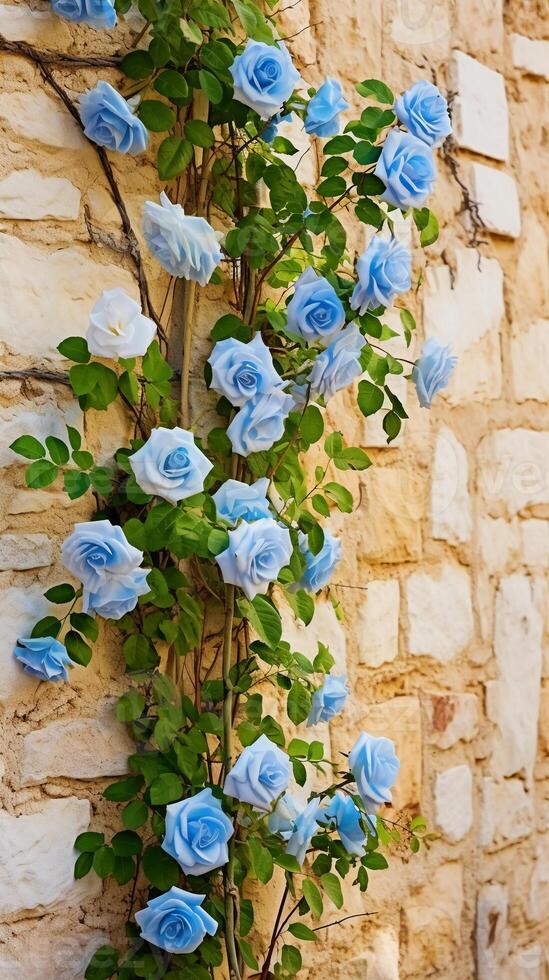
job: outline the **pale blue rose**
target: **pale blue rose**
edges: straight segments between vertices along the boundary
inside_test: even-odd
[[[273,389],[281,386],[283,382],[274,367],[271,353],[258,332],[250,342],[244,343],[234,338],[230,338],[216,343],[208,360],[212,370],[211,387],[221,395],[225,396],[234,406],[242,406],[250,399],[260,395],[269,394]]]
[[[42,680],[58,682],[59,680],[68,681],[69,677],[67,669],[67,665],[74,666],[64,645],[56,639],[47,636],[36,638],[18,638],[14,653],[15,658],[22,664],[24,671]]]
[[[377,738],[366,733],[362,732],[349,754],[348,760],[349,768],[355,779],[359,795],[366,807],[376,807],[384,803],[390,803],[392,799],[391,789],[395,782],[400,768],[400,763],[395,753],[394,744],[390,739],[383,737]]]
[[[270,832],[274,834],[278,834],[283,840],[288,841],[294,832],[295,824],[301,808],[291,794],[285,793],[278,801],[274,810],[269,816],[268,821],[268,827]]]
[[[313,695],[311,708],[307,723],[308,728],[320,722],[328,722],[341,713],[344,707],[349,691],[346,675],[327,675],[322,685]]]
[[[266,594],[270,584],[276,581],[281,569],[288,564],[292,551],[291,539],[288,529],[271,518],[262,518],[250,524],[243,522],[236,528],[228,532],[229,542],[227,549],[218,555],[215,559],[221,571],[224,582],[241,588],[249,600],[258,594]]]
[[[300,866],[302,866],[312,838],[320,828],[318,820],[320,805],[320,798],[314,797],[298,815],[295,821],[293,831],[287,842],[286,849],[287,853],[294,856],[298,862]]]
[[[315,555],[310,551],[307,536],[299,531],[299,546],[306,563],[305,568],[298,586],[310,592],[317,592],[328,584],[335,568],[341,557],[342,549],[340,540],[334,537],[328,529],[324,528],[324,540],[323,545],[319,553]]]
[[[399,130],[392,130],[386,138],[374,172],[386,185],[386,189],[380,196],[382,200],[403,210],[413,207],[421,208],[432,191],[436,178],[436,168],[431,148],[410,134]]]
[[[61,558],[66,568],[76,576],[90,593],[94,593],[101,589],[111,576],[126,576],[139,568],[143,558],[143,553],[128,542],[120,526],[113,526],[109,520],[77,523],[73,532],[62,545]]]
[[[391,305],[396,295],[408,291],[411,286],[411,255],[408,249],[395,238],[386,239],[376,234],[371,240],[366,250],[358,259],[356,268],[358,279],[350,301],[351,309],[358,310],[360,315],[364,315],[368,310]]]
[[[415,384],[418,398],[421,407],[430,408],[434,396],[442,389],[447,387],[452,372],[457,360],[457,356],[452,356],[450,347],[441,345],[437,338],[430,338],[423,346],[420,357],[412,369],[412,378]]]
[[[146,201],[143,208],[143,233],[150,251],[164,269],[172,275],[195,281],[204,286],[209,282],[214,271],[223,258],[219,243],[223,233],[215,231],[203,217],[186,215],[180,204],[173,204],[165,193],[160,192],[160,205],[150,201]]]
[[[137,568],[127,573],[109,575],[104,583],[95,592],[84,588],[83,599],[83,612],[95,612],[103,618],[117,620],[134,609],[140,596],[147,594],[151,590],[146,580],[151,569],[143,568]]]
[[[93,89],[80,97],[80,114],[85,134],[91,141],[110,150],[136,155],[144,151],[149,143],[147,129],[138,117],[134,115],[127,101],[107,82],[99,81]]]
[[[291,120],[291,113],[282,114],[278,112],[270,121],[266,127],[261,132],[261,137],[266,143],[271,143],[278,134],[278,126],[283,123],[289,123]]]
[[[339,113],[347,109],[349,105],[343,96],[340,82],[333,78],[327,78],[307,105],[305,120],[305,129],[307,133],[321,137],[328,137],[338,134],[340,127]]]
[[[152,430],[148,440],[138,451],[128,458],[136,480],[142,490],[146,493],[158,496],[173,503],[194,495],[203,490],[205,478],[214,465],[196,445],[193,434],[179,427],[170,429],[158,427]]]
[[[243,52],[235,58],[230,68],[234,84],[234,98],[254,110],[263,120],[267,120],[279,112],[282,106],[291,95],[300,80],[299,72],[294,67],[290,56],[283,42],[272,45],[249,39]]]
[[[343,305],[334,288],[325,278],[318,275],[312,267],[308,266],[296,281],[294,294],[287,308],[287,332],[300,337],[309,344],[317,342],[328,343],[343,328],[345,321],[345,313]]]
[[[367,342],[356,324],[351,324],[337,336],[335,340],[317,357],[309,376],[310,391],[313,397],[323,396],[326,401],[330,398],[339,390],[348,386],[363,370],[360,360],[360,355]]]
[[[269,450],[282,436],[284,431],[284,420],[295,405],[294,399],[279,389],[274,389],[268,394],[251,399],[239,410],[228,427],[227,432],[234,452],[246,457],[251,453]]]
[[[367,836],[361,822],[364,816],[354,802],[351,797],[338,790],[325,808],[321,812],[318,819],[323,823],[334,823],[341,841],[348,853],[361,857],[365,853]]]
[[[437,87],[428,81],[422,80],[412,85],[402,96],[395,101],[394,111],[400,122],[405,124],[411,134],[433,148],[440,145],[452,131],[447,102]]]
[[[52,11],[67,20],[85,23],[97,29],[114,27],[117,19],[113,0],[51,0]]]
[[[256,521],[262,518],[269,518],[271,514],[267,493],[270,480],[265,477],[257,480],[251,485],[232,479],[227,480],[213,496],[218,516],[230,523],[235,524],[242,519],[248,522]]]
[[[135,919],[140,929],[141,938],[171,954],[187,954],[197,949],[207,934],[213,936],[217,931],[218,925],[215,919],[201,907],[206,896],[202,894],[193,894],[173,885],[168,891],[149,901],[146,907],[135,914]]]
[[[201,875],[225,865],[228,860],[228,842],[234,831],[232,822],[223,811],[220,800],[215,797],[210,789],[206,788],[191,797],[167,806],[165,832],[162,848],[178,862],[186,875]]]
[[[287,754],[263,734],[256,742],[245,748],[230,771],[225,778],[224,793],[244,803],[249,803],[256,809],[265,811],[269,810],[274,800],[284,792],[287,787],[290,776],[290,762]]]

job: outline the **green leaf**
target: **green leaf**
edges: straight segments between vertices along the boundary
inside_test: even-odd
[[[199,76],[200,87],[211,103],[218,104],[223,99],[223,89],[221,84],[215,75],[204,69],[200,69]]]
[[[181,779],[174,773],[162,773],[154,779],[150,787],[150,796],[152,804],[166,804],[180,800],[183,794],[183,789]]]
[[[292,155],[297,154],[298,150],[289,139],[281,136],[277,136],[272,140],[271,145],[272,149],[277,153],[288,155]]]
[[[305,625],[309,625],[314,615],[315,605],[313,597],[304,590],[300,589],[295,592],[289,590],[285,591],[286,598],[293,611],[297,618],[301,620]]]
[[[250,328],[238,317],[233,314],[226,314],[220,318],[216,322],[209,335],[213,341],[220,341],[230,338],[234,338],[245,343],[250,340]]]
[[[148,52],[141,50],[133,51],[124,56],[121,63],[121,70],[130,78],[137,80],[147,78],[154,70],[154,63]]]
[[[300,864],[294,856],[286,853],[281,853],[275,855],[274,860],[275,864],[287,871],[294,873],[298,873],[302,870]]]
[[[281,958],[281,964],[284,971],[293,976],[298,973],[302,965],[302,957],[298,948],[290,945],[285,945],[282,947]]]
[[[376,79],[367,79],[355,85],[357,92],[365,98],[372,97],[382,104],[393,105],[395,101],[395,96],[389,87],[384,83]]]
[[[212,129],[207,123],[201,120],[194,119],[185,122],[185,134],[188,140],[193,144],[200,147],[208,148],[214,145],[215,141],[215,137]]]
[[[175,112],[163,102],[159,100],[145,100],[140,103],[137,114],[148,130],[152,132],[162,132],[171,129],[175,122]]]
[[[85,364],[90,361],[90,354],[87,342],[85,338],[75,336],[67,338],[60,343],[57,348],[60,353],[69,360],[79,363]]]
[[[75,849],[81,852],[89,852],[93,853],[101,847],[104,843],[104,834],[96,832],[84,832],[77,837],[74,843]]]
[[[79,449],[81,445],[81,436],[78,430],[72,426],[66,425],[70,445],[73,450]]]
[[[103,797],[112,802],[125,802],[133,798],[140,790],[143,784],[143,778],[140,776],[131,776],[111,784],[103,791]]]
[[[359,382],[357,400],[358,406],[363,415],[367,417],[374,414],[381,409],[384,401],[384,393],[382,389],[367,380],[363,380]]]
[[[297,939],[303,941],[316,941],[316,935],[313,930],[303,923],[298,922],[292,924],[288,927],[288,931]]]
[[[172,368],[161,354],[158,341],[154,340],[150,345],[142,361],[142,368],[145,379],[159,385],[170,380],[173,373]]]
[[[91,851],[87,851],[80,854],[76,860],[74,867],[74,879],[79,880],[87,875],[92,868],[93,862],[93,854]]]
[[[313,917],[319,919],[323,913],[323,901],[319,890],[315,883],[309,878],[305,878],[303,882],[303,893]]]
[[[75,597],[76,593],[74,587],[68,583],[63,583],[47,590],[44,594],[46,599],[50,602],[57,604],[65,604],[72,601]]]
[[[64,482],[64,488],[70,499],[76,499],[84,494],[89,488],[91,480],[88,474],[71,470],[65,472],[63,476]]]
[[[170,47],[167,41],[159,37],[154,37],[149,45],[149,53],[154,63],[155,67],[160,68],[167,64],[170,59],[171,55]]]
[[[118,951],[111,946],[107,945],[103,945],[96,950],[85,972],[85,980],[108,980],[115,972],[117,967],[119,956]]]
[[[92,651],[89,646],[85,643],[77,632],[70,630],[66,635],[64,641],[68,653],[72,661],[77,664],[84,666],[88,665],[92,656]]]
[[[324,146],[324,155],[331,155],[345,153],[353,149],[355,145],[355,141],[350,135],[338,135],[328,141]]]
[[[119,885],[121,886],[128,883],[135,875],[136,866],[132,857],[126,856],[122,857],[117,855],[115,858],[115,865],[113,871],[113,876]]]
[[[320,881],[324,890],[335,906],[339,909],[343,906],[343,898],[340,881],[336,876],[336,875],[330,872],[321,876]]]
[[[300,424],[300,433],[302,437],[307,443],[312,444],[316,443],[322,436],[324,431],[324,423],[322,414],[316,405],[308,405],[302,416]]]
[[[139,634],[127,638],[123,646],[123,652],[128,668],[133,671],[139,671],[151,669],[157,666],[159,658],[154,649],[145,636]]]
[[[369,129],[378,130],[386,127],[395,122],[395,114],[390,110],[385,110],[374,107],[368,107],[361,113],[361,122]]]
[[[317,188],[317,193],[323,197],[337,197],[345,193],[347,186],[345,179],[339,176],[332,176],[320,182]]]
[[[164,181],[168,181],[184,171],[187,168],[193,157],[193,148],[191,143],[187,140],[181,137],[175,136],[171,136],[164,139],[159,148],[157,158],[157,166],[160,179]]]
[[[142,865],[144,873],[152,885],[162,891],[166,891],[178,883],[180,873],[179,864],[159,846],[150,846],[145,851],[143,855]]]
[[[142,826],[148,821],[149,809],[145,802],[141,800],[133,800],[126,805],[122,812],[122,823],[126,829],[134,830]]]
[[[53,436],[48,436],[45,441],[51,460],[58,465],[63,465],[69,461],[69,449],[63,441]]]
[[[61,622],[57,617],[51,616],[46,616],[35,624],[31,633],[31,638],[50,636],[55,637],[57,636],[61,628]]]
[[[102,846],[94,853],[93,860],[93,869],[99,877],[103,879],[109,876],[113,872],[115,861],[115,855],[113,850],[108,846]]]
[[[161,72],[155,80],[153,88],[160,94],[172,100],[184,100],[188,97],[189,89],[188,84],[183,74],[177,71],[170,69]]]
[[[75,450],[72,454],[73,460],[80,469],[88,469],[92,467],[94,462],[93,455],[89,451],[81,450]]]
[[[328,517],[330,513],[330,509],[324,497],[320,494],[314,494],[311,499],[312,505],[316,511],[324,517]]]
[[[25,458],[37,460],[42,459],[45,455],[45,448],[36,438],[31,435],[25,435],[16,439],[9,447],[12,451]]]
[[[190,16],[199,23],[211,27],[230,28],[230,19],[227,10],[219,3],[214,0],[199,0],[189,9]]]
[[[31,488],[43,488],[52,484],[58,476],[58,468],[52,463],[44,459],[38,459],[28,467],[25,474],[26,485]]]
[[[273,859],[270,852],[256,837],[250,836],[248,843],[253,865],[254,872],[259,881],[264,884],[271,880],[273,873]]]
[[[114,371],[97,362],[92,362],[88,364],[79,364],[71,368],[69,374],[69,379],[74,392],[80,398],[87,396],[84,407],[92,407],[98,410],[105,410],[116,397],[118,390],[118,377]]]
[[[384,870],[388,868],[388,863],[385,857],[381,853],[374,851],[365,855],[361,860],[362,865],[371,870]]]
[[[298,725],[305,721],[309,714],[311,706],[311,694],[300,681],[294,681],[287,699],[287,713],[291,721],[296,725]]]
[[[289,757],[307,758],[309,746],[307,742],[298,738],[292,738],[287,749]]]
[[[438,220],[432,212],[429,212],[429,218],[426,226],[420,231],[420,243],[422,247],[426,247],[434,243],[438,239],[439,233],[439,225]]]
[[[141,854],[143,847],[143,843],[139,835],[132,830],[126,830],[118,832],[112,839],[111,844],[115,854],[122,857],[133,856]]]
[[[324,485],[323,489],[326,495],[335,502],[341,512],[346,513],[351,513],[353,510],[353,495],[343,486],[335,482],[331,482]]]
[[[84,635],[93,642],[97,640],[99,633],[99,627],[97,621],[90,615],[83,613],[71,613],[70,619],[71,624],[74,628],[76,630]]]
[[[259,637],[271,648],[276,648],[281,639],[282,631],[282,625],[279,613],[268,599],[258,594],[251,603],[248,599],[238,599],[238,607],[241,615],[246,618]]]
[[[383,420],[383,428],[388,437],[388,443],[392,442],[399,434],[401,427],[401,420],[395,411],[390,411],[385,416]]]
[[[247,941],[240,939],[239,944],[240,950],[244,961],[248,968],[254,971],[259,971],[259,965],[251,946]]]
[[[116,708],[116,716],[118,720],[123,723],[128,723],[136,720],[140,718],[145,707],[145,697],[141,692],[133,687],[119,698]]]

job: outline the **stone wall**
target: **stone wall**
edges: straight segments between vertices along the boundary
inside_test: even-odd
[[[540,980],[547,976],[549,905],[549,663],[544,642],[547,619],[546,576],[549,558],[549,291],[544,187],[549,162],[545,140],[549,42],[542,39],[542,3],[515,0],[372,0],[299,0],[285,14],[290,44],[309,81],[337,74],[351,99],[353,81],[380,76],[398,91],[420,76],[436,78],[452,97],[455,143],[439,161],[439,180],[432,206],[441,219],[441,239],[414,266],[424,279],[416,310],[422,336],[438,335],[461,356],[452,385],[430,412],[417,408],[413,391],[406,401],[411,422],[389,449],[377,424],[351,415],[345,393],[329,404],[330,420],[371,452],[376,467],[347,479],[358,506],[353,515],[330,521],[344,535],[345,555],[337,576],[345,620],[338,622],[330,603],[321,606],[307,631],[287,619],[287,631],[306,654],[321,636],[349,675],[353,694],[349,708],[329,732],[332,753],[347,749],[358,727],[395,738],[403,764],[394,806],[423,814],[441,837],[411,860],[395,849],[389,873],[373,873],[367,894],[349,890],[345,914],[374,913],[326,931],[305,962],[309,977],[386,980],[435,976],[449,980]],[[129,896],[90,877],[73,882],[71,843],[90,821],[109,829],[115,822],[114,808],[98,796],[109,777],[124,771],[128,744],[112,716],[112,699],[124,688],[121,660],[107,633],[90,669],[74,669],[69,686],[38,685],[20,671],[10,655],[15,640],[41,612],[45,587],[66,577],[59,563],[59,545],[74,521],[87,516],[87,505],[55,491],[29,491],[8,444],[21,433],[62,434],[64,422],[83,427],[81,416],[63,384],[14,377],[3,381],[0,408],[0,586],[2,593],[3,774],[0,819],[0,980],[81,979],[90,951],[123,926]],[[27,59],[3,55],[0,97],[0,340],[3,370],[63,369],[54,347],[64,335],[85,332],[87,312],[101,289],[118,284],[137,292],[129,256],[109,246],[105,233],[120,242],[120,225],[93,148],[86,145],[66,111]],[[0,4],[0,34],[60,51],[111,54],[140,31],[139,17],[132,15],[118,32],[97,34],[53,19],[45,3]],[[112,161],[136,227],[142,199],[155,193],[154,168],[146,158]],[[108,419],[89,412],[85,438],[105,458],[124,436],[125,419],[110,411]],[[96,72],[63,70],[56,73],[73,96],[94,84]],[[294,136],[307,152],[299,166],[304,185],[316,180],[316,149]],[[155,298],[161,307],[166,285],[151,268]],[[211,322],[211,292],[202,306],[203,335]],[[351,249],[364,246],[350,225]]]

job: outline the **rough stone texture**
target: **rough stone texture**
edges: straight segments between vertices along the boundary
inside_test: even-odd
[[[463,543],[470,539],[472,527],[472,513],[468,487],[469,470],[466,451],[449,428],[444,428],[438,433],[432,474],[431,499],[431,511],[432,533],[434,538],[445,540],[453,544]]]
[[[531,920],[540,921],[546,920],[549,916],[549,835],[545,834],[540,838],[536,853],[536,858],[531,879],[528,900],[528,916]]]
[[[90,804],[84,800],[69,797],[64,799],[49,800],[35,812],[18,816],[0,812],[0,916],[4,918],[17,917],[20,913],[31,910],[37,913],[63,906],[73,906],[97,895],[101,889],[101,881],[93,874],[79,881],[74,881],[73,870],[76,854],[72,847],[75,837],[88,828],[90,817]]]
[[[367,529],[361,549],[361,558],[394,563],[420,558],[422,546],[420,516],[422,509],[422,488],[415,474],[409,470],[398,467],[385,467],[370,471],[368,478],[365,482],[363,499],[364,513]]]
[[[0,571],[10,569],[19,570],[49,566],[53,561],[53,545],[51,539],[45,534],[5,534],[0,536]]]
[[[520,543],[522,558],[525,564],[540,571],[546,570],[549,566],[549,521],[545,520],[530,519],[522,522],[520,526],[521,539]]]
[[[108,934],[100,930],[87,928],[76,921],[65,922],[57,916],[50,915],[32,924],[32,938],[30,943],[25,921],[10,927],[0,927],[0,980],[13,980],[17,976],[25,977],[25,980],[45,980],[45,964],[51,976],[55,976],[56,980],[80,980],[93,953],[99,946],[108,942]]]
[[[461,740],[468,742],[474,738],[478,731],[478,700],[475,694],[459,693],[440,694],[427,692],[421,695],[421,701],[427,720],[426,734],[430,743],[441,749],[451,748]]]
[[[45,177],[32,168],[13,172],[0,182],[0,216],[15,219],[34,219],[55,218],[59,220],[74,220],[78,217],[80,205],[80,191],[65,178]]]
[[[549,41],[533,39],[516,34],[511,34],[512,57],[514,66],[526,72],[549,80]]]
[[[26,4],[22,3],[16,6],[2,3],[0,7],[0,32],[9,40],[15,41],[20,40],[32,43],[39,43],[46,47],[51,43],[65,45],[70,44],[70,36],[68,25],[47,11],[33,10]]]
[[[486,156],[505,161],[509,155],[508,113],[504,79],[502,75],[460,51],[454,51],[449,68],[450,83],[457,96],[454,103],[453,116],[454,135],[459,145]]]
[[[473,785],[471,769],[466,765],[459,765],[440,773],[436,779],[435,796],[436,821],[445,836],[452,842],[460,841],[471,829],[473,821],[473,814],[472,791]]]
[[[544,950],[541,945],[537,944],[520,949],[509,961],[504,967],[501,974],[502,980],[544,980],[546,974],[545,967],[547,962]]]
[[[530,399],[545,402],[549,399],[549,379],[544,366],[549,356],[549,319],[540,319],[529,325],[523,330],[517,331],[512,340],[511,347],[513,382],[516,399],[520,402],[526,401]]]
[[[478,452],[478,468],[479,488],[487,508],[496,513],[502,511],[510,516],[526,511],[536,505],[549,504],[549,432],[539,432],[522,428],[497,430],[486,436],[480,442]]]
[[[500,884],[490,884],[484,886],[479,893],[477,907],[477,958],[478,980],[495,980],[499,975],[499,970],[507,958],[509,942],[507,926],[508,902],[507,890]]]
[[[427,886],[412,894],[406,905],[405,914],[409,946],[405,962],[410,976],[419,977],[430,975],[449,976],[461,941],[461,918],[463,902],[463,874],[461,866],[456,861],[438,867]]]
[[[467,647],[473,635],[473,618],[469,577],[464,569],[456,565],[445,564],[441,566],[436,577],[422,572],[415,572],[409,576],[406,585],[409,627],[408,649],[411,654],[429,656],[441,661],[450,661]]]
[[[0,92],[0,119],[8,131],[14,132],[25,138],[51,147],[72,150],[81,150],[87,145],[75,121],[61,108],[57,102],[42,90],[35,92]],[[2,21],[0,16],[0,26]]]
[[[521,230],[520,207],[516,182],[510,175],[493,167],[488,167],[482,164],[474,163],[471,167],[471,193],[479,208],[479,215],[488,231],[513,238],[518,238]]]
[[[527,793],[522,782],[517,779],[510,779],[498,782],[488,777],[483,779],[481,789],[482,793],[479,841],[485,846],[504,844],[520,840],[531,833],[534,821],[534,808],[532,796]]]
[[[455,271],[446,265],[428,267],[423,295],[425,332],[428,337],[435,336],[442,342],[451,346],[452,350],[459,358],[459,370],[454,373],[444,397],[452,404],[466,404],[472,401],[483,401],[498,398],[501,387],[500,335],[502,317],[504,313],[502,269],[497,259],[481,257],[476,250],[457,247],[455,257]]]
[[[381,580],[369,582],[366,596],[359,609],[356,627],[360,636],[359,663],[375,667],[394,660],[398,653],[398,634],[400,593],[398,580]]]

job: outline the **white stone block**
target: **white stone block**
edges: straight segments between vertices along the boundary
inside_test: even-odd
[[[549,833],[539,837],[534,867],[530,882],[530,889],[528,899],[528,918],[532,921],[540,922],[549,918]]]
[[[498,510],[504,509],[508,515],[512,516],[536,505],[549,504],[549,432],[537,431],[521,428],[496,430],[485,436],[480,442],[477,455],[479,489],[488,508]]]
[[[482,562],[485,570],[491,574],[503,571],[518,555],[519,545],[519,535],[516,521],[511,523],[502,518],[480,517],[478,524],[478,540]]]
[[[10,4],[1,3],[0,8],[0,34],[12,41],[25,41],[31,43],[38,43],[45,47],[52,44],[63,45],[63,50],[67,50],[71,40],[67,22],[48,11],[31,10],[26,3]]]
[[[51,402],[34,406],[30,409],[21,404],[8,408],[0,408],[0,468],[17,463],[24,465],[28,462],[9,448],[16,439],[23,435],[30,434],[42,442],[50,435],[67,441],[66,424],[82,430],[83,422],[82,413],[76,401],[68,401],[61,409]],[[38,499],[41,495],[41,491],[23,491],[27,493],[35,493]]]
[[[520,779],[509,779],[499,782],[489,777],[482,779],[481,790],[481,814],[479,824],[479,839],[482,846],[503,845],[515,842],[526,837],[531,833],[534,823],[534,805],[532,795],[527,792]]]
[[[135,746],[127,734],[125,727],[117,721],[111,704],[103,702],[97,705],[97,716],[93,718],[64,719],[54,722],[24,736],[19,754],[21,785],[32,785],[41,783],[51,777],[64,777],[78,779],[90,779],[123,774],[128,771],[127,760],[129,755],[133,753]]]
[[[359,644],[359,663],[375,667],[394,660],[398,654],[398,637],[400,594],[398,581],[394,580],[369,581],[365,598],[359,609],[355,629]]]
[[[511,34],[511,41],[513,65],[528,74],[542,77],[549,81],[549,40],[533,39],[517,34]]]
[[[432,475],[431,498],[431,511],[432,533],[434,538],[445,540],[452,544],[464,543],[470,539],[472,527],[472,516],[468,485],[469,468],[466,450],[456,438],[450,429],[443,427],[437,435]]]
[[[541,677],[543,618],[539,608],[541,603],[540,589],[534,588],[528,576],[516,573],[501,580],[496,599],[494,637],[494,650],[499,670],[499,679],[487,682],[487,715],[498,727],[491,767],[493,775],[508,776],[520,773],[525,774],[527,781],[531,780],[536,754]]]
[[[20,489],[13,492],[12,496],[8,502],[8,514],[13,515],[36,513],[56,508],[61,508],[65,509],[74,506],[74,501],[71,501],[67,494],[62,492],[43,490],[26,490]]]
[[[406,897],[402,913],[405,924],[404,933],[407,939],[407,948],[405,960],[406,976],[423,980],[430,975],[447,979],[452,975],[456,952],[462,947],[461,920],[464,897],[463,892],[463,868],[456,860],[430,870],[426,884],[420,889],[412,889],[412,894]]]
[[[9,92],[5,91],[0,93],[0,120],[9,127],[11,131],[28,140],[57,148],[81,151],[86,147],[87,143],[77,123],[61,104],[40,88],[30,91]],[[0,14],[0,33],[2,33],[2,18]],[[10,10],[18,9],[10,6]]]
[[[36,690],[40,682],[24,671],[13,655],[14,648],[18,638],[28,636],[35,622],[44,616],[52,608],[44,597],[42,588],[36,584],[25,587],[6,587],[4,581],[0,590],[0,600],[2,611],[2,637],[0,658],[1,662],[2,682],[0,686],[0,702],[9,700],[11,698],[23,699]]]
[[[409,650],[411,654],[429,656],[444,662],[451,660],[467,647],[473,637],[473,617],[469,574],[458,565],[444,564],[439,568],[437,577],[419,571],[411,573],[406,584],[409,627]]]
[[[478,980],[497,980],[500,976],[500,969],[507,959],[509,946],[509,937],[507,925],[508,905],[507,889],[502,885],[498,883],[484,885],[479,892],[477,903],[477,922],[476,933],[477,955],[477,972]]]
[[[476,249],[465,249],[458,247],[455,254],[456,265],[454,274],[446,264],[427,268],[424,293],[424,329],[427,337],[435,337],[442,343],[450,346],[459,359],[447,389],[441,396],[453,404],[468,404],[472,401],[485,401],[499,397],[501,389],[501,368],[500,337],[501,321],[504,314],[503,273],[497,260],[481,257]]]
[[[546,975],[545,968],[546,960],[545,953],[542,946],[538,944],[534,944],[523,948],[517,951],[504,966],[501,975],[501,980],[545,980]]]
[[[436,821],[445,836],[452,842],[460,841],[471,829],[473,821],[473,811],[472,792],[473,786],[471,770],[468,765],[459,765],[442,772],[437,776],[435,791],[435,801]]]
[[[38,534],[6,534],[0,535],[0,571],[11,569],[16,570],[22,570],[50,566],[54,561],[54,545],[52,540],[47,534]]]
[[[341,973],[341,980],[362,980],[366,977],[370,980],[399,980],[399,941],[397,933],[389,929],[376,929],[373,934],[369,933],[364,939],[369,948],[360,956],[347,959]],[[326,971],[332,973],[333,963],[326,962]]]
[[[68,179],[61,177],[46,177],[35,169],[13,171],[0,182],[0,215],[4,218],[38,220],[46,218],[54,218],[60,220],[76,220],[79,214],[80,202],[80,192]]]
[[[101,291],[119,286],[137,298],[138,293],[134,277],[119,265],[109,264],[101,265],[91,259],[87,250],[74,246],[48,250],[26,243],[13,236],[0,233],[0,291],[2,298],[0,309],[0,340],[9,350],[37,358],[62,359],[55,347],[67,336],[85,334],[88,325],[89,313]]]
[[[101,893],[101,881],[93,873],[77,882],[73,875],[74,862],[77,855],[73,847],[74,839],[88,828],[91,814],[89,801],[68,797],[61,799],[53,799],[43,804],[37,812],[20,816],[14,816],[0,811],[0,915],[5,917],[16,916],[22,912],[33,911],[37,914],[63,906],[73,906]]]
[[[511,364],[515,397],[517,401],[535,400],[545,402],[549,400],[549,374],[547,367],[549,360],[549,319],[541,319],[532,323],[525,329],[515,333],[511,341]]]
[[[91,957],[98,947],[109,942],[108,934],[97,929],[88,928],[77,921],[48,916],[30,923],[27,919],[15,924],[0,944],[0,980],[12,980],[23,977],[27,980],[42,980],[46,977],[53,977],[57,980],[81,980]]]
[[[526,565],[541,571],[547,570],[549,566],[549,521],[545,520],[531,519],[520,523],[522,561]]]
[[[521,220],[520,205],[516,181],[513,177],[503,171],[474,162],[471,166],[471,194],[478,207],[479,215],[488,231],[507,237],[519,238],[521,230]]]
[[[426,734],[428,743],[442,749],[451,748],[461,740],[468,742],[474,738],[478,731],[478,700],[476,695],[467,693],[449,693],[427,692],[419,696],[427,719]]]
[[[453,106],[453,120],[454,136],[458,145],[486,156],[505,161],[509,159],[509,132],[508,111],[504,79],[502,75],[460,51],[454,51],[449,68],[449,87],[457,93]]]

